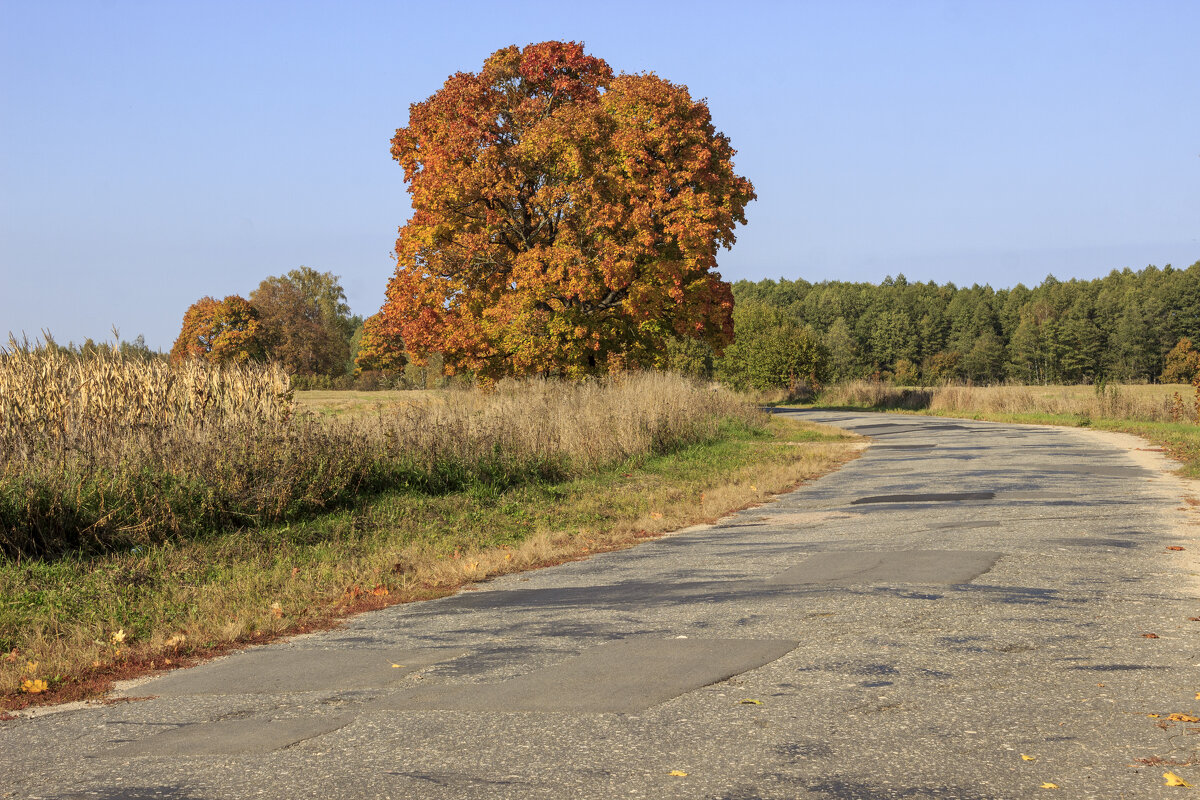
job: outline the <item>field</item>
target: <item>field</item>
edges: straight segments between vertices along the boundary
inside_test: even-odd
[[[236,402],[199,404],[193,417],[155,416],[135,378],[142,366],[116,363],[83,366],[28,353],[0,364],[11,386],[20,374],[49,398],[42,413],[9,425],[0,471],[0,535],[0,708],[93,696],[112,680],[184,663],[225,649],[333,624],[347,613],[452,592],[465,583],[624,546],[688,524],[711,520],[827,471],[856,453],[856,444],[840,434],[769,418],[735,395],[669,375],[643,374],[591,384],[502,383],[492,392],[278,394],[282,414],[247,416]],[[269,385],[274,376],[266,372],[237,378]],[[88,398],[69,388],[91,380]],[[125,398],[111,390],[126,385]]]
[[[822,407],[867,408],[1021,423],[1078,426],[1132,433],[1164,448],[1184,465],[1183,473],[1200,478],[1200,426],[1197,422],[1197,413],[1200,409],[1200,390],[1188,385],[1110,384],[1106,386],[1058,386],[1012,385],[974,387],[953,385],[927,388],[903,388],[876,382],[857,381],[829,387],[813,403]]]

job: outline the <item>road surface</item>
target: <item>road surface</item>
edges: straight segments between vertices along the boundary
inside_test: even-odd
[[[0,797],[112,800],[262,798],[838,798],[1007,798],[1062,797],[1131,798],[1177,796],[1164,785],[1164,771],[1200,784],[1200,706],[1198,567],[1200,518],[1185,501],[1186,485],[1154,468],[1157,457],[1085,431],[894,415],[806,412],[802,416],[868,434],[873,446],[841,470],[767,505],[625,551],[489,582],[457,596],[364,614],[336,630],[244,652],[123,689],[125,695],[155,699],[49,713],[0,725]]]

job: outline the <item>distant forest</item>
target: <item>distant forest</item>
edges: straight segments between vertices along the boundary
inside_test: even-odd
[[[827,281],[814,284],[803,280],[738,281],[732,288],[739,308],[758,305],[776,309],[817,335],[827,351],[830,377],[834,380],[875,377],[911,385],[952,381],[1041,383],[1154,382],[1162,378],[1167,354],[1185,337],[1200,345],[1200,264],[1184,269],[1148,267],[1139,271],[1115,271],[1101,279],[1060,281],[1049,276],[1039,286],[994,290],[987,285],[960,289],[953,284],[910,283],[902,276],[876,284]]]

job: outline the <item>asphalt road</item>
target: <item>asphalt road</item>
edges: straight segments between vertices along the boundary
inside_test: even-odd
[[[873,446],[845,468],[768,505],[629,550],[499,580],[442,600],[396,607],[357,617],[340,629],[234,655],[122,690],[151,700],[66,710],[0,725],[0,797],[116,800],[254,798],[884,798],[1163,797],[1189,790],[1163,786],[1166,770],[1200,784],[1200,720],[1170,720],[1171,713],[1200,717],[1197,580],[1200,516],[1181,500],[1188,487],[1152,467],[1161,458],[1089,432],[904,416],[812,412],[803,415],[871,435]]]

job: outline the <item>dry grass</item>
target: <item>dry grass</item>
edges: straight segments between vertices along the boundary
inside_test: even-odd
[[[0,611],[0,653],[10,650],[11,658],[0,657],[0,708],[16,708],[48,699],[58,701],[92,695],[114,677],[126,677],[279,635],[323,627],[354,611],[444,594],[490,577],[624,547],[677,528],[715,519],[828,471],[858,453],[858,444],[844,435],[777,418],[769,422],[770,433],[743,428],[720,439],[645,460],[641,468],[620,466],[558,484],[517,486],[497,495],[463,492],[437,497],[407,493],[388,494],[349,510],[302,524],[163,543],[133,553],[0,565],[0,594],[10,600]],[[18,691],[22,680],[47,680],[51,691],[36,695]]]
[[[106,354],[87,359],[16,345],[0,357],[0,397],[6,398],[0,440],[0,553],[26,557],[70,551],[136,547],[178,537],[291,520],[352,503],[358,495],[400,488],[440,494],[478,484],[496,489],[531,481],[565,479],[611,463],[664,452],[715,436],[722,423],[762,425],[744,400],[670,375],[640,374],[585,385],[550,382],[502,383],[494,392],[447,391],[414,403],[328,417],[295,412],[286,377],[275,367],[211,368],[194,362],[178,368]]]
[[[818,402],[823,405],[910,410],[926,410],[937,413],[1040,415],[1086,419],[1106,419],[1157,422],[1195,422],[1197,418],[1196,390],[1186,385],[1031,386],[1026,385],[974,386],[949,385],[927,388],[904,388],[880,382],[854,381],[829,387],[821,395]]]
[[[1140,421],[1175,422],[1196,422],[1196,410],[1193,387],[1181,385],[1109,385],[1101,388],[1089,386],[999,386],[980,387],[946,386],[934,390],[928,409],[937,412],[969,412],[1016,414],[1046,414],[1054,416],[1074,416],[1093,419],[1103,418]]]

